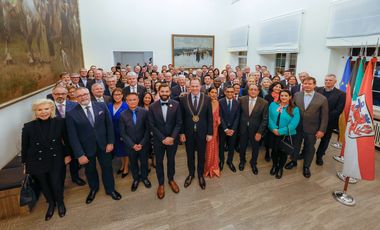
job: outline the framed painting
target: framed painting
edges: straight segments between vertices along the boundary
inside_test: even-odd
[[[80,26],[78,8],[78,0],[65,1],[57,0],[42,1],[28,0],[2,0],[0,3],[0,24],[0,50],[4,55],[0,61],[0,108],[7,106],[25,98],[33,95],[47,88],[57,82],[61,72],[70,72],[77,71],[84,66],[83,57]]]
[[[183,66],[185,68],[190,68],[194,69],[196,68],[200,68],[204,65],[209,66],[214,64],[214,36],[210,35],[186,35],[172,34],[172,62],[175,67]]]

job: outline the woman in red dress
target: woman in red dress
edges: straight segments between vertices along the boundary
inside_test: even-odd
[[[208,91],[208,95],[210,96],[212,104],[213,122],[213,136],[211,141],[207,142],[206,149],[206,155],[204,175],[207,176],[211,177],[215,176],[215,175],[219,177],[220,175],[219,162],[219,145],[218,128],[220,124],[219,106],[217,90],[215,87],[210,87]]]

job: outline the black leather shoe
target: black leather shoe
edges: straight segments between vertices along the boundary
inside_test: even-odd
[[[285,165],[285,169],[288,169],[289,170],[297,166],[297,162],[295,161],[291,161]]]
[[[305,178],[310,178],[311,177],[311,173],[309,168],[308,167],[304,167],[303,170],[303,174]]]
[[[76,179],[71,181],[74,183],[78,185],[78,186],[82,186],[86,185],[86,183],[83,179],[79,178]]]
[[[253,164],[251,165],[253,174],[256,175],[258,174],[258,169],[255,164]]]
[[[187,188],[189,186],[194,178],[195,177],[190,175],[188,176],[187,176],[186,180],[185,178],[184,187]]]
[[[271,158],[269,153],[268,151],[265,155],[265,161],[268,162],[272,159]]]
[[[57,205],[58,213],[60,217],[64,217],[66,213],[66,209],[64,204],[63,202]]]
[[[244,170],[245,164],[246,163],[241,163],[243,162],[239,163],[239,170],[242,171]]]
[[[119,194],[116,190],[114,191],[110,194],[109,194],[112,198],[114,200],[120,200],[122,197],[120,193]]]
[[[45,217],[45,221],[47,221],[51,219],[54,214],[55,209],[55,205],[53,204],[49,204]]]
[[[121,174],[121,178],[126,178],[124,177],[128,176],[129,172],[125,173],[123,173]]]
[[[199,184],[202,190],[203,188],[203,191],[206,187],[206,184],[203,176],[202,176],[200,177],[199,178]]]
[[[219,168],[222,172],[224,166],[224,162],[219,162]]]
[[[93,190],[91,190],[88,195],[86,199],[86,204],[90,204],[95,198],[97,191]]]
[[[276,176],[274,176],[278,179],[282,179],[281,178],[283,174],[283,168],[280,168],[276,174]]]
[[[277,167],[273,166],[272,167],[270,171],[270,175],[273,175],[271,176],[275,175]]]
[[[145,187],[147,188],[151,188],[151,182],[147,179],[143,179],[142,181]]]
[[[131,191],[134,192],[137,190],[139,184],[139,180],[134,180],[131,187]]]
[[[318,158],[316,159],[316,163],[318,166],[322,166],[323,164],[324,163],[322,158]]]
[[[227,162],[227,164],[230,170],[235,173],[236,171],[236,169],[232,162]]]

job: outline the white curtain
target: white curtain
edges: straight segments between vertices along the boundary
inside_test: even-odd
[[[328,29],[327,38],[342,38],[363,36],[376,35],[380,35],[380,0],[340,0],[338,1],[334,1],[331,3],[329,24]]]
[[[261,21],[260,25],[260,29],[259,38],[257,43],[257,47],[258,53],[263,54],[286,53],[297,53],[299,50],[299,41],[302,19],[302,10],[298,10],[298,11],[279,16],[272,18],[266,19]]]
[[[230,37],[229,44],[229,50],[230,52],[243,51],[247,51],[248,49],[249,29],[249,25],[241,27],[231,30],[229,33]]]

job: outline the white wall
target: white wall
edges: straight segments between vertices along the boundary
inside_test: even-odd
[[[1,116],[0,125],[0,141],[1,145],[0,152],[0,169],[6,165],[10,161],[21,151],[21,131],[23,124],[27,122],[32,120],[32,103],[37,99],[46,98],[46,95],[50,93],[52,89],[48,89],[28,98],[6,107],[0,110],[0,118]]]
[[[93,64],[108,69],[113,65],[113,56],[112,51],[153,51],[153,56],[154,64],[160,65],[172,63],[171,40],[171,34],[215,35],[215,58],[214,62],[217,67],[226,62],[226,30],[225,25],[228,18],[224,17],[224,13],[229,2],[225,0],[158,0],[111,0],[107,1],[95,0],[80,0],[79,5],[80,21],[82,33],[82,40],[85,64],[88,67]]]

